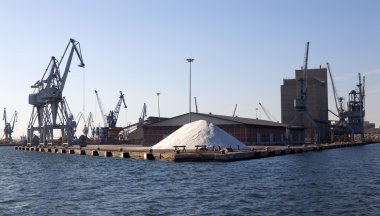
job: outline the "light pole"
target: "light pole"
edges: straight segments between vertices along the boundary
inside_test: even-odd
[[[256,108],[256,119],[258,119],[258,108]]]
[[[190,66],[189,79],[189,123],[191,123],[191,63],[195,60],[192,58],[187,58],[189,59],[185,59],[189,62]]]
[[[155,93],[157,94],[158,102],[158,112],[159,120],[157,121],[160,121],[160,110],[159,97],[161,93]]]

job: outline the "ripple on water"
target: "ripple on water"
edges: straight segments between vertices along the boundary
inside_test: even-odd
[[[16,151],[11,148],[0,148],[0,189],[0,215],[148,215],[351,215],[374,215],[380,212],[380,160],[377,156],[380,152],[380,145],[369,145],[359,147],[338,149],[231,163],[179,163],[122,159]]]

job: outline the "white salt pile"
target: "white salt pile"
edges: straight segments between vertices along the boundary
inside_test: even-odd
[[[174,146],[186,146],[186,149],[196,149],[196,146],[205,145],[208,149],[213,147],[217,148],[220,146],[223,150],[223,148],[242,149],[248,149],[248,147],[232,136],[217,126],[204,120],[200,120],[185,125],[180,128],[164,139],[152,147],[153,150],[164,149],[174,149]]]

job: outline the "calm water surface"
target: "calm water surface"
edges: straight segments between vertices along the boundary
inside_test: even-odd
[[[380,215],[380,145],[369,145],[358,147],[346,148],[246,161],[227,163],[180,163],[109,158],[16,151],[10,147],[0,148],[0,215]]]

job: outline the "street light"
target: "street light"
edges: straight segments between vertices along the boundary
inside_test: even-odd
[[[258,108],[256,108],[256,119],[258,119]]]
[[[190,66],[189,81],[189,123],[191,123],[191,63],[195,60],[192,58],[187,58],[189,59],[185,59],[189,62]]]
[[[162,93],[156,93],[158,98],[158,114],[159,118],[158,121],[160,121],[160,110],[159,99],[159,95]]]

